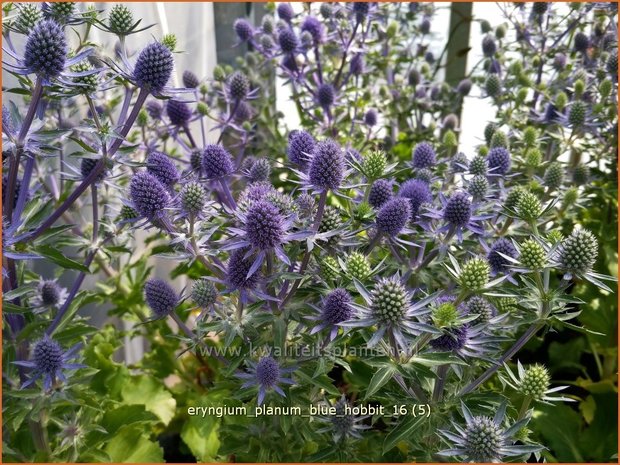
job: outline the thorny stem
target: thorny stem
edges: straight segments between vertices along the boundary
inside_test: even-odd
[[[99,230],[98,206],[97,185],[96,183],[91,186],[92,201],[93,229],[92,238],[93,236],[93,243],[96,244]]]
[[[227,199],[227,202],[232,209],[236,209],[237,207],[236,202],[225,179],[221,178],[219,181],[220,185],[221,186],[226,199]]]
[[[435,383],[433,394],[432,398],[433,402],[437,402],[441,400],[446,382],[449,369],[449,364],[444,364],[439,367],[437,373],[438,378]]]
[[[220,144],[221,143],[225,133],[225,130],[227,126],[230,122],[234,116],[239,106],[240,102],[239,100],[236,100],[228,117],[223,123],[221,132],[216,144]]]
[[[532,399],[530,396],[525,396],[525,398],[524,398],[518,414],[517,421],[518,421],[524,418],[526,414]]]

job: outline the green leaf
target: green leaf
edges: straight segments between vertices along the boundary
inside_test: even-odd
[[[443,353],[429,353],[423,354],[416,356],[411,359],[410,363],[418,363],[425,366],[431,367],[443,365],[448,364],[453,364],[467,366],[468,363],[459,358],[452,355],[449,353],[445,352]]]
[[[124,463],[164,463],[163,451],[159,445],[145,436],[143,428],[135,424],[131,424],[120,429],[110,440],[107,444],[104,450],[110,457],[111,462]]]
[[[215,461],[220,444],[218,435],[219,425],[219,421],[214,417],[208,417],[192,416],[185,423],[181,432],[181,437],[185,443],[199,462],[211,462]]]
[[[370,397],[375,393],[391,379],[396,370],[392,365],[386,365],[378,370],[373,376],[369,384],[364,400],[368,399]]]
[[[417,427],[425,421],[425,417],[421,416],[413,417],[415,416],[410,416],[405,419],[386,436],[383,446],[383,452],[384,454],[394,448],[400,441],[409,437]]]
[[[161,381],[145,375],[141,375],[130,378],[123,387],[121,391],[121,396],[124,402],[129,405],[139,404],[145,406],[146,410],[151,412],[158,416],[162,422],[167,426],[175,414],[176,402],[171,393],[165,389]]]
[[[312,384],[320,388],[333,395],[339,396],[341,394],[339,390],[333,385],[333,380],[326,375],[321,375],[317,377],[311,377],[302,371],[300,370],[296,372],[297,376],[303,380]]]
[[[157,418],[153,413],[146,411],[144,405],[132,405],[130,406],[122,406],[113,410],[110,410],[105,413],[101,421],[101,426],[108,432],[108,437],[114,434],[123,427],[134,423],[157,422]]]
[[[62,252],[55,248],[50,245],[45,244],[45,245],[38,246],[35,250],[35,252],[44,257],[48,259],[57,265],[65,269],[73,269],[81,271],[89,274],[89,269],[82,264],[65,256]]]

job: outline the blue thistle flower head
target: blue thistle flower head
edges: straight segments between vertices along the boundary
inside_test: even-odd
[[[376,220],[377,229],[381,232],[386,234],[391,237],[398,235],[406,225],[411,216],[411,209],[410,202],[408,199],[401,197],[397,197],[387,201],[380,209],[377,215]]]
[[[352,58],[349,65],[351,74],[355,76],[358,76],[364,73],[365,68],[365,64],[364,55],[361,53],[356,53]]]
[[[147,172],[155,176],[164,186],[171,186],[178,182],[180,178],[180,174],[172,159],[164,153],[155,151],[149,154],[146,161],[147,168]]]
[[[231,254],[227,265],[226,280],[229,287],[234,290],[238,289],[243,291],[255,289],[260,279],[260,273],[256,272],[248,276],[254,260],[245,257],[248,251],[247,249],[236,249]]]
[[[167,189],[155,176],[148,172],[144,171],[135,174],[132,178],[130,184],[130,197],[133,203],[135,210],[142,216],[150,220],[160,218],[165,214],[165,210],[170,204],[170,196]]]
[[[312,37],[314,44],[317,44],[321,42],[323,34],[323,26],[320,20],[313,16],[307,16],[304,20],[301,25],[301,30],[309,33]]]
[[[314,150],[316,143],[314,137],[304,130],[294,130],[289,133],[288,140],[288,147],[287,152],[289,160],[294,163],[305,169]]]
[[[36,366],[37,371],[47,375],[52,375],[61,369],[63,362],[63,351],[59,343],[49,338],[43,338],[35,344],[33,352],[33,360]]]
[[[416,145],[413,152],[413,166],[416,168],[425,168],[433,166],[436,162],[436,154],[434,149],[430,143],[423,142]]]
[[[510,153],[506,148],[502,147],[493,147],[489,152],[487,158],[488,165],[490,173],[503,175],[509,172],[511,165],[511,157]]]
[[[203,149],[202,162],[202,167],[204,175],[208,179],[218,179],[226,176],[232,173],[234,169],[233,160],[231,154],[222,146],[218,144],[209,144]]]
[[[63,70],[65,66],[66,57],[68,48],[65,34],[63,29],[58,23],[53,20],[42,20],[36,24],[27,37],[26,45],[24,55],[25,65],[36,74],[48,80],[58,77]]]
[[[144,291],[145,301],[152,311],[155,318],[158,319],[166,316],[172,313],[175,309],[179,302],[179,297],[174,289],[164,280],[157,278],[147,280],[144,286]]]
[[[444,209],[443,216],[444,220],[452,225],[459,227],[463,227],[467,225],[471,219],[472,211],[471,202],[468,195],[464,192],[457,192],[450,197],[447,202]]]
[[[183,85],[187,88],[197,88],[200,84],[200,80],[197,75],[193,72],[189,70],[187,70],[183,72],[182,79]]]
[[[139,54],[134,70],[134,79],[139,87],[148,89],[152,92],[157,93],[161,91],[166,85],[171,77],[174,65],[174,59],[171,51],[166,46],[159,42],[155,42],[146,46]]]
[[[297,36],[293,30],[287,28],[279,31],[278,38],[278,42],[283,53],[287,54],[291,54],[296,51],[299,45],[299,40]]]
[[[497,51],[497,47],[496,43],[494,39],[491,35],[486,35],[483,39],[482,44],[482,48],[484,55],[488,57],[492,57],[496,52]]]
[[[171,99],[167,101],[166,107],[166,111],[171,123],[176,126],[182,127],[186,126],[191,118],[192,114],[192,110],[185,102],[175,99]]]
[[[159,101],[155,100],[149,100],[145,105],[147,113],[152,119],[156,120],[161,119],[163,112],[163,106]]]
[[[287,22],[288,23],[290,23],[294,16],[294,12],[292,6],[288,3],[278,3],[277,10],[277,14],[280,19]]]
[[[437,350],[443,352],[449,352],[458,351],[464,347],[467,340],[469,326],[466,324],[463,325],[444,329],[444,334],[434,339],[430,342],[431,346]]]
[[[473,85],[471,80],[466,78],[466,79],[461,80],[457,86],[457,92],[462,95],[465,96],[469,94]]]
[[[250,206],[247,212],[245,220],[245,231],[247,241],[253,246],[263,251],[269,250],[280,245],[284,241],[285,235],[285,229],[284,220],[278,208],[271,203],[265,200],[258,200]]]
[[[286,396],[284,392],[279,386],[279,383],[294,384],[293,379],[282,376],[293,371],[293,368],[283,368],[271,355],[267,355],[260,358],[258,363],[249,362],[252,369],[251,373],[241,373],[237,375],[240,378],[247,380],[242,386],[243,389],[252,386],[258,386],[258,397],[257,401],[258,405],[262,404],[268,390],[273,390],[280,395],[284,397]]]
[[[239,18],[234,22],[233,27],[240,41],[245,42],[251,40],[254,34],[254,30],[252,25],[245,18]]]
[[[347,290],[342,288],[337,288],[330,292],[325,298],[322,303],[321,320],[327,325],[331,326],[348,320],[353,316],[354,310],[351,304],[353,300],[351,296]]]
[[[314,148],[308,173],[310,182],[315,188],[330,190],[335,190],[339,188],[344,176],[344,172],[345,168],[342,150],[338,144],[331,140],[326,140],[316,144]]]
[[[503,273],[508,270],[507,266],[510,265],[510,261],[503,257],[500,253],[512,258],[517,258],[518,253],[512,242],[508,239],[504,238],[500,238],[492,244],[487,257],[492,273]]]
[[[374,109],[368,109],[364,116],[364,122],[367,126],[372,127],[376,125],[378,121],[378,115],[376,110]]]
[[[320,106],[327,109],[333,105],[335,100],[335,90],[332,85],[327,83],[322,83],[324,84],[320,84],[317,90],[317,100]]]
[[[370,4],[367,2],[353,2],[352,10],[355,16],[356,21],[359,23],[363,22],[368,15],[370,8]]]
[[[425,203],[430,202],[432,199],[430,188],[428,184],[422,180],[416,179],[410,179],[401,185],[398,194],[401,197],[408,199],[410,204],[411,220],[415,220],[418,216],[420,207]]]
[[[228,94],[233,101],[241,101],[246,99],[250,91],[250,84],[249,80],[246,75],[238,71],[237,71],[232,74],[228,80],[227,85]]]
[[[374,182],[371,187],[369,194],[368,201],[370,205],[376,209],[379,208],[393,197],[393,191],[394,181],[386,179],[379,179]]]
[[[267,356],[260,359],[256,367],[256,377],[259,384],[260,385],[266,388],[273,387],[278,381],[280,377],[280,369],[279,365],[273,357]]]
[[[98,162],[98,159],[86,158],[82,158],[80,165],[80,174],[84,180],[92,171],[96,166]],[[105,169],[96,178],[95,182],[99,183],[104,179],[107,173]]]
[[[585,33],[581,32],[577,32],[574,36],[574,49],[581,53],[586,53],[588,48],[590,47],[590,39]]]

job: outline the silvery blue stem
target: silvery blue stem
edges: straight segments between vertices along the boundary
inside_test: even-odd
[[[125,95],[123,103],[120,114],[119,115],[118,124],[120,125],[124,123],[126,118],[129,107],[133,94],[133,92],[131,88],[126,87],[125,90]]]
[[[230,113],[228,117],[223,124],[221,132],[216,144],[220,144],[223,138],[225,131],[226,128],[234,116],[239,106],[240,102],[239,100],[235,100],[234,104]]]
[[[227,200],[227,202],[232,209],[236,209],[237,207],[236,202],[231,192],[227,182],[224,178],[220,178],[219,181],[220,185]]]
[[[334,81],[334,85],[336,89],[340,89],[339,85],[343,69],[347,60],[349,49],[354,39],[358,28],[361,22],[356,21],[355,25],[348,42],[345,47],[343,54],[342,60]]]
[[[19,134],[18,133],[17,145],[22,147],[28,132],[31,126],[43,93],[42,77],[37,76],[30,103],[27,114],[22,123]]]
[[[93,219],[92,217],[93,225],[93,243],[96,243],[98,235],[99,226],[98,211],[97,185],[95,182],[91,187],[92,201],[92,211]]]
[[[19,223],[20,218],[25,206],[30,184],[30,182],[35,163],[35,158],[33,154],[29,154],[25,165],[24,172],[21,183],[21,186],[14,212],[13,211],[12,222],[15,224]]]

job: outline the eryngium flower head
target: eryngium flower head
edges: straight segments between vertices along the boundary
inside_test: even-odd
[[[489,187],[489,183],[486,177],[482,175],[475,175],[471,180],[468,187],[468,192],[471,194],[473,198],[478,200],[484,198],[487,192]]]
[[[97,73],[84,76],[73,77],[72,81],[76,84],[76,86],[83,95],[89,95],[97,90],[98,82]],[[85,61],[76,64],[70,68],[71,72],[79,73],[89,71],[90,71],[94,68],[87,62]]]
[[[492,273],[502,273],[507,271],[507,266],[511,263],[501,255],[502,254],[512,258],[516,258],[518,253],[516,249],[510,240],[505,238],[501,238],[495,241],[491,247],[487,257]]]
[[[122,36],[128,34],[131,30],[135,23],[131,12],[125,5],[117,4],[111,8],[108,18],[108,25],[111,31],[118,35]]]
[[[354,278],[360,281],[364,281],[371,273],[371,269],[370,264],[367,258],[364,254],[357,252],[352,252],[347,258],[345,263],[347,272]]]
[[[593,234],[588,230],[584,229],[574,229],[570,236],[564,239],[561,244],[559,250],[559,262],[562,268],[568,272],[573,273],[585,273],[591,270],[596,260],[598,253],[598,245],[597,240]]]
[[[471,421],[466,430],[465,448],[467,452],[467,456],[473,461],[478,462],[493,462],[498,460],[499,452],[503,444],[502,430],[500,426],[495,423],[492,418],[484,416],[476,416]]]
[[[321,320],[328,325],[335,325],[344,321],[348,320],[353,316],[354,310],[351,305],[352,301],[352,297],[345,289],[337,288],[329,293],[324,299],[322,303],[321,314]]]
[[[405,288],[398,278],[381,278],[372,291],[372,295],[371,310],[374,317],[383,324],[392,324],[399,323],[403,318],[408,308],[409,302],[408,294]]]
[[[146,110],[150,117],[155,120],[160,119],[163,113],[163,108],[162,104],[158,101],[154,100],[151,100],[146,103]]]
[[[542,15],[546,13],[548,9],[548,2],[538,1],[533,3],[532,10],[535,15]]]
[[[173,99],[168,99],[166,106],[166,111],[171,123],[176,126],[182,127],[186,126],[190,119],[192,115],[192,111],[190,107],[184,102],[179,100]]]
[[[335,6],[330,3],[324,2],[325,3],[321,3],[319,11],[321,15],[324,19],[328,19],[331,18],[334,13],[334,7]]]
[[[362,163],[363,171],[364,175],[369,179],[376,179],[382,176],[384,172],[387,165],[387,158],[385,152],[381,150],[371,150],[364,155]]]
[[[342,213],[340,208],[331,206],[326,206],[319,227],[319,231],[320,233],[333,231],[341,227],[342,223]]]
[[[471,315],[479,315],[477,319],[473,323],[488,323],[495,315],[496,311],[494,307],[487,300],[482,297],[478,296],[473,296],[467,301],[465,305],[467,313]]]
[[[232,289],[251,290],[255,288],[260,278],[260,273],[257,272],[248,277],[249,272],[253,263],[253,258],[245,258],[248,249],[238,249],[232,252],[228,262],[227,271],[227,283]]]
[[[320,272],[322,278],[328,281],[335,280],[338,276],[339,269],[339,265],[335,258],[330,256],[326,256],[320,264]]]
[[[466,343],[469,327],[466,323],[464,325],[455,327],[445,328],[442,335],[430,341],[431,346],[435,349],[442,352],[448,352],[457,351],[463,348]]]
[[[396,197],[386,202],[380,209],[377,215],[376,220],[377,229],[381,232],[386,234],[392,237],[398,235],[402,230],[411,216],[411,209],[409,200],[402,197]]]
[[[502,175],[507,173],[510,169],[511,165],[511,159],[510,152],[506,148],[497,146],[491,149],[487,157],[487,160],[489,171],[494,174],[498,174]]]
[[[541,399],[545,394],[549,386],[551,380],[548,372],[544,365],[536,364],[525,369],[520,381],[519,389],[522,394],[536,400]]]
[[[372,127],[376,125],[378,121],[378,117],[377,112],[375,109],[370,109],[365,113],[364,118],[364,122],[367,126]]]
[[[253,27],[246,19],[240,18],[234,22],[233,27],[238,37],[242,42],[246,42],[250,40],[254,33]]]
[[[246,221],[244,227],[246,234],[246,238],[251,245],[261,250],[268,250],[280,245],[283,241],[285,233],[284,224],[284,219],[276,206],[265,200],[259,200],[250,206],[246,215]]]
[[[464,289],[472,292],[476,292],[482,289],[488,283],[490,271],[489,263],[485,260],[480,258],[473,258],[463,264],[458,278],[460,286]]]
[[[179,298],[174,289],[164,280],[157,278],[147,280],[144,286],[144,294],[146,302],[153,312],[155,318],[161,318],[172,313],[178,304]]]
[[[430,167],[434,165],[436,161],[436,155],[432,145],[426,142],[421,143],[417,144],[413,152],[413,160],[412,160],[414,168],[423,168]]]
[[[35,365],[35,370],[41,374],[53,376],[62,368],[63,362],[63,351],[60,345],[55,341],[46,337],[36,342],[33,351],[33,361]]]
[[[498,74],[489,74],[486,80],[485,85],[485,90],[489,96],[494,97],[498,95],[501,91],[501,82]]]
[[[616,76],[618,72],[618,58],[617,51],[613,51],[610,55],[606,64],[606,68],[609,74],[613,75],[611,76]]]
[[[237,71],[232,74],[228,80],[228,93],[230,97],[233,101],[239,101],[244,100],[247,96],[249,92],[250,88],[250,84],[248,79],[246,75]]]
[[[234,168],[232,156],[223,146],[214,144],[208,144],[203,151],[202,160],[202,167],[204,175],[208,179],[215,179],[224,177],[232,173]]]
[[[590,40],[588,36],[582,32],[577,32],[574,36],[574,49],[579,52],[584,53],[585,53],[590,46]]]
[[[61,302],[64,293],[63,290],[58,283],[54,280],[44,280],[39,283],[37,290],[37,299],[38,304],[42,307],[52,307],[56,306]]]
[[[369,13],[370,5],[368,2],[363,2],[357,1],[353,3],[352,9],[355,15],[356,21],[359,23],[363,22],[366,17],[367,17]]]
[[[413,86],[417,86],[421,82],[422,78],[420,71],[416,69],[413,69],[409,72],[408,77],[408,81],[409,85]]]
[[[463,96],[465,96],[469,94],[471,90],[472,86],[472,81],[469,79],[462,79],[457,86],[457,92]]]
[[[566,55],[563,53],[558,53],[554,56],[553,65],[554,69],[558,70],[558,71],[562,70],[566,67],[567,59]]]
[[[316,144],[312,153],[308,174],[310,182],[315,188],[323,189],[327,190],[330,189],[334,190],[339,188],[344,176],[344,160],[342,151],[339,145],[331,140],[326,140]]]
[[[139,54],[134,70],[134,79],[139,87],[148,89],[152,92],[158,93],[165,87],[171,76],[174,65],[174,59],[171,51],[164,45],[158,42],[154,42],[146,46]]]
[[[298,48],[299,42],[298,38],[293,30],[287,28],[279,31],[278,38],[278,42],[283,53],[287,54],[291,54]]]
[[[154,176],[146,171],[142,171],[135,174],[132,178],[130,184],[130,196],[136,211],[142,216],[148,219],[155,219],[161,217],[164,213],[170,202],[170,196],[166,187]]]
[[[419,213],[420,207],[425,203],[430,202],[432,198],[429,186],[425,181],[418,179],[411,179],[402,184],[399,190],[398,195],[409,200],[411,216],[412,221],[416,219]]]
[[[544,174],[543,181],[545,186],[551,189],[555,189],[560,188],[562,184],[564,179],[564,171],[562,163],[558,162],[554,162],[549,165]]]
[[[269,160],[265,158],[258,158],[252,165],[249,171],[248,176],[250,181],[253,182],[268,181],[271,171],[271,166]]]
[[[24,54],[25,64],[31,71],[48,80],[58,77],[64,68],[67,52],[67,43],[65,34],[63,29],[59,24],[52,20],[43,20],[36,24],[28,36]]]
[[[164,186],[171,186],[178,182],[180,178],[180,175],[178,170],[172,159],[164,153],[155,151],[150,153],[147,158],[146,163],[147,171],[161,182]]]
[[[469,161],[466,155],[462,152],[457,152],[453,157],[450,163],[450,167],[453,173],[465,172],[469,167]]]
[[[256,367],[256,374],[257,382],[262,386],[266,388],[273,387],[278,381],[280,377],[280,369],[278,363],[271,356],[267,356],[260,359]]]
[[[191,298],[193,302],[197,305],[202,308],[207,308],[216,302],[218,293],[216,288],[214,284],[208,279],[203,278],[194,282],[192,287],[191,294]]]
[[[590,170],[588,166],[583,164],[578,164],[574,169],[572,175],[573,182],[578,185],[583,185],[587,183],[590,177]]]
[[[582,126],[586,122],[587,110],[587,104],[582,101],[575,101],[570,107],[568,115],[568,122],[570,126],[575,127]]]
[[[335,91],[333,85],[326,83],[322,83],[324,84],[320,84],[317,90],[317,100],[320,106],[324,108],[328,108],[332,106],[335,100]]]
[[[305,169],[316,144],[316,142],[312,135],[303,130],[295,130],[290,133],[288,137],[288,145],[287,152],[289,160],[294,163]]]
[[[207,200],[207,193],[205,188],[200,183],[193,181],[186,183],[183,187],[180,194],[182,209],[189,215],[196,215],[202,212]]]
[[[301,30],[310,34],[315,44],[320,43],[322,38],[323,32],[323,26],[321,22],[317,18],[313,16],[307,16],[304,20],[301,25]]]
[[[277,10],[278,17],[283,20],[287,22],[290,22],[294,16],[294,12],[293,9],[289,3],[278,3]]]
[[[17,16],[16,21],[16,25],[20,31],[25,32],[32,30],[41,17],[41,10],[37,4],[33,3],[22,3]]]
[[[461,227],[465,226],[469,223],[472,213],[471,202],[468,195],[463,192],[455,192],[448,200],[444,209],[443,216],[444,220],[452,225]]]
[[[393,197],[393,188],[394,184],[393,180],[383,179],[379,179],[372,184],[369,195],[368,200],[369,204],[376,209],[380,208],[380,207]]]
[[[496,43],[494,39],[491,35],[487,35],[483,38],[482,43],[482,48],[484,55],[488,57],[492,57],[496,52],[497,51],[497,47]]]
[[[538,219],[542,212],[542,206],[540,201],[537,196],[533,193],[528,191],[523,191],[519,197],[516,207],[517,213],[521,219],[528,221],[532,221]]]
[[[539,271],[545,268],[547,256],[546,252],[541,244],[535,240],[529,239],[521,244],[520,251],[520,263],[529,269]]]
[[[97,159],[86,158],[82,158],[80,165],[80,172],[83,180],[90,174],[97,164],[99,160]],[[103,170],[97,177],[94,182],[101,182],[105,178],[106,174],[106,170]]]

